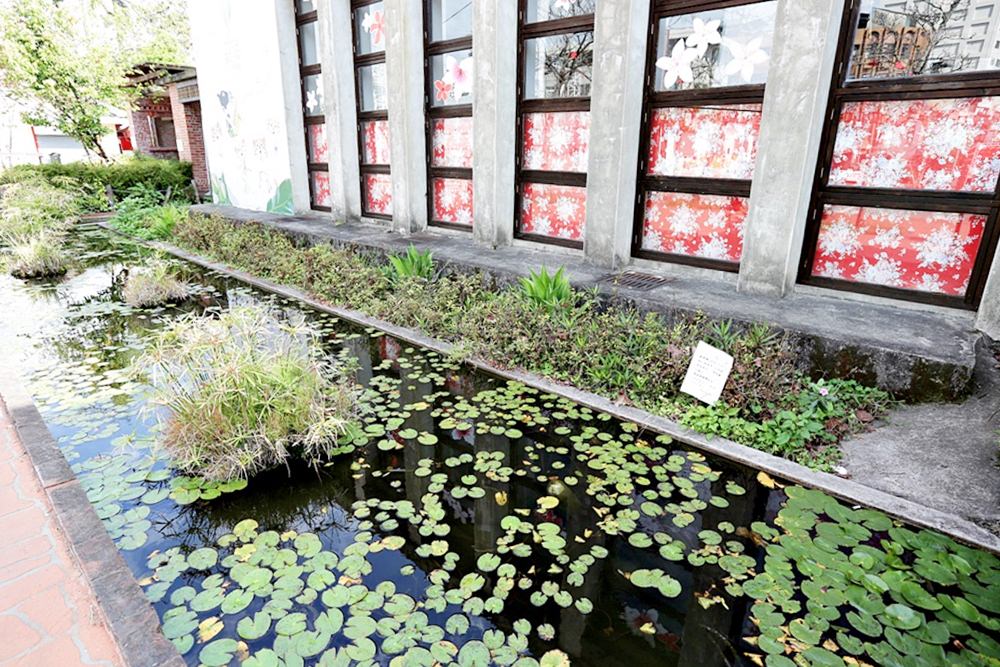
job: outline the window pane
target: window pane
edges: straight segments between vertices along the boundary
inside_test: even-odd
[[[748,199],[739,197],[651,191],[646,193],[643,228],[642,249],[651,251],[739,263],[742,254],[744,224],[748,208]]]
[[[388,215],[392,215],[392,187],[391,176],[386,174],[366,174],[363,179],[364,189],[364,212]]]
[[[524,99],[568,97],[588,97],[590,93],[593,55],[593,33],[588,31],[530,39],[525,41],[525,70]]]
[[[575,16],[593,14],[595,10],[596,0],[528,0],[526,22],[531,23]]]
[[[389,122],[381,119],[376,121],[366,121],[361,123],[363,142],[363,163],[368,164],[391,164],[391,158],[389,136]]]
[[[325,124],[306,124],[309,161],[315,163],[325,163],[329,161],[328,146]]]
[[[313,65],[319,63],[317,36],[317,32],[318,22],[313,21],[299,26],[299,47],[300,65],[303,66]]]
[[[590,112],[574,112],[532,113],[524,115],[524,135],[523,168],[531,170],[574,172],[586,173],[589,143]]]
[[[472,168],[472,135],[473,121],[472,117],[456,117],[452,118],[434,119],[432,129],[432,166],[468,168]]]
[[[581,187],[534,183],[524,183],[521,201],[521,215],[520,224],[522,232],[572,240],[581,240],[586,212],[586,188]]]
[[[354,10],[355,37],[357,54],[365,54],[384,51],[385,47],[385,31],[383,2],[379,2],[364,6]]]
[[[316,7],[315,0],[296,0],[295,4],[296,8],[296,13],[300,15],[316,11]]]
[[[870,0],[863,3],[855,35],[848,79],[894,78],[1000,69],[997,44],[1000,39],[1000,0],[881,0]]]
[[[831,185],[932,190],[990,192],[995,189],[1000,172],[1000,143],[997,139],[997,131],[1000,126],[1000,97],[977,98],[877,101],[852,102],[844,104],[839,122],[829,181]]]
[[[654,90],[661,91],[765,83],[772,46],[776,1],[760,3],[660,18],[654,77]]]
[[[443,106],[456,104],[471,104],[473,97],[473,59],[471,50],[462,50],[445,54],[430,56],[431,76],[431,88],[429,92],[433,106]]]
[[[813,275],[856,282],[949,295],[964,296],[986,224],[986,217],[981,215],[845,206],[825,206],[822,216],[814,264]]]
[[[324,113],[324,103],[323,84],[321,75],[316,74],[303,77],[303,83],[305,95],[304,104],[305,114],[308,116],[322,116]]]
[[[472,4],[473,0],[431,0],[430,7],[430,38],[432,42],[468,37],[472,34],[473,9]]]
[[[433,221],[472,225],[473,217],[473,188],[472,181],[467,179],[432,178],[433,204],[432,217]]]
[[[710,178],[751,179],[756,156],[761,110],[761,104],[695,107],[674,107],[654,109],[651,120],[648,173],[652,175]]]
[[[387,109],[386,76],[385,62],[358,67],[358,80],[361,111],[383,110]]]
[[[330,188],[329,173],[325,171],[311,171],[312,189],[312,205],[330,207],[332,202]]]

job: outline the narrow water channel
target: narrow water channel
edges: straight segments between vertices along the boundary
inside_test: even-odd
[[[149,260],[151,252],[99,228],[79,227],[72,242],[79,266],[65,278],[35,283],[0,277],[0,325],[6,350],[26,368],[25,383],[125,559],[162,619],[164,632],[191,665],[481,664],[686,665],[815,664],[1000,664],[1000,559],[928,531],[908,528],[873,510],[849,507],[823,494],[788,485],[563,399],[472,370],[451,360],[190,265],[178,263],[198,294],[181,306],[139,309],[124,304],[120,292],[129,271]],[[174,473],[156,445],[156,416],[144,408],[147,387],[127,370],[150,332],[188,311],[210,312],[243,305],[267,306],[277,319],[308,320],[331,354],[357,361],[357,381],[366,388],[364,429],[335,461],[317,471],[304,466],[275,470],[242,484],[212,485]]]

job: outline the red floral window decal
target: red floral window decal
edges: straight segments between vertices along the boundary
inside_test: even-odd
[[[473,185],[471,180],[465,179],[443,178],[433,178],[432,182],[433,200],[433,220],[439,222],[446,222],[471,225],[473,221]]]
[[[586,188],[582,187],[534,183],[524,183],[521,201],[521,230],[525,233],[572,240],[581,240],[586,212]]]
[[[985,229],[986,215],[831,205],[824,207],[813,268],[813,276],[949,295],[964,295],[967,290],[975,259]]]
[[[751,179],[756,158],[761,110],[761,104],[694,107],[671,107],[655,109],[652,114],[648,169],[650,175],[709,178]]]
[[[318,206],[331,206],[331,197],[329,173],[325,171],[315,171],[311,172],[313,205]]]
[[[392,215],[392,187],[391,176],[386,174],[365,174],[364,179],[365,212],[386,215]]]
[[[954,191],[994,191],[1000,174],[1000,143],[997,139],[997,130],[1000,126],[1000,97],[846,102],[841,113],[829,181],[831,185]]]
[[[436,118],[433,122],[431,142],[432,142],[432,166],[441,167],[472,168],[472,129],[473,121],[471,117]]]
[[[324,163],[328,162],[328,145],[326,133],[325,124],[312,124],[307,126],[309,151],[309,161],[315,163]]]
[[[391,158],[389,136],[389,125],[387,119],[362,122],[362,133],[364,141],[363,150],[363,159],[365,164],[391,164]]]
[[[530,113],[524,117],[524,137],[523,168],[530,170],[555,171],[586,173],[589,141],[590,114],[585,111],[572,112]]]
[[[748,200],[742,197],[650,191],[646,195],[643,226],[642,249],[650,251],[738,263],[742,252],[744,225],[748,208]]]

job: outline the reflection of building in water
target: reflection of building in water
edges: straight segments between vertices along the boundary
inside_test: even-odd
[[[859,27],[854,39],[854,55],[851,62],[850,78],[888,77],[979,70],[1000,67],[1000,0],[876,0],[862,5]]]

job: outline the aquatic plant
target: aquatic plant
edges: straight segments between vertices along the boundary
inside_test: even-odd
[[[153,261],[144,266],[132,269],[127,278],[121,296],[130,307],[145,307],[165,304],[182,300],[189,296],[191,287],[176,276],[174,267],[166,261]]]
[[[352,430],[356,414],[357,391],[340,366],[320,356],[315,334],[306,324],[281,323],[262,308],[241,307],[216,315],[181,317],[154,337],[147,352],[136,362],[139,372],[148,372],[153,390],[150,404],[166,408],[161,441],[176,468],[208,479],[223,480],[246,477],[284,463],[294,454],[315,465],[342,451],[337,442]]]
[[[386,274],[390,281],[396,283],[412,279],[418,279],[429,281],[434,277],[435,270],[432,252],[428,250],[424,251],[419,251],[411,244],[404,255],[390,255],[388,259],[389,263],[385,269]]]
[[[531,271],[529,277],[522,277],[519,282],[521,293],[529,302],[550,312],[567,309],[575,302],[573,290],[566,276],[564,267],[560,267],[554,274],[550,275],[547,268],[543,267],[537,272]]]
[[[70,191],[53,185],[39,178],[31,178],[24,181],[0,186],[0,239],[9,244],[14,240],[34,237],[44,232],[57,233],[64,231],[68,226],[71,219],[79,213],[79,207],[74,194]]]
[[[8,253],[6,259],[6,266],[11,275],[21,278],[37,278],[64,274],[67,270],[68,260],[62,246],[62,235],[55,232],[41,231],[33,234],[6,238]]]

